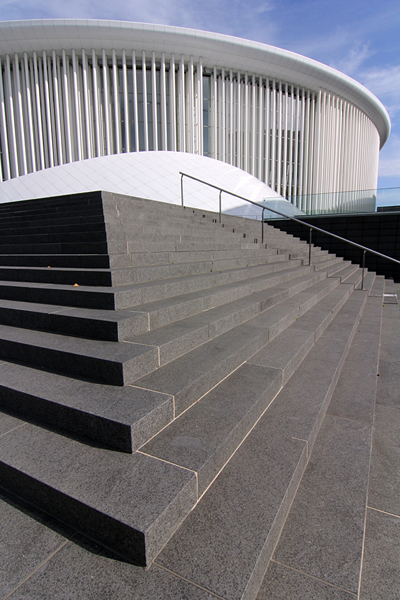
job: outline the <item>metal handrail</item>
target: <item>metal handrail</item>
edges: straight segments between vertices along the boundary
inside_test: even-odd
[[[294,217],[286,215],[274,209],[265,207],[261,204],[218,186],[205,181],[183,172],[178,172],[181,176],[181,204],[184,208],[183,177],[187,177],[200,183],[206,185],[219,191],[219,223],[221,223],[222,215],[222,193],[226,193],[256,206],[262,209],[262,236],[261,234],[262,244],[264,241],[264,215],[265,209],[309,228],[310,229],[309,242],[309,266],[311,263],[312,230],[315,230],[356,247],[363,251],[362,270],[362,276],[361,289],[364,290],[365,255],[367,251],[375,255],[400,265],[400,261],[357,243],[338,235],[313,225]]]

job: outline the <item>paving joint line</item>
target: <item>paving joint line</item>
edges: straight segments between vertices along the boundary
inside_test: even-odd
[[[220,600],[229,600],[229,598],[222,596],[219,595],[205,587],[181,575],[166,567],[154,560],[152,565],[155,565],[165,571],[192,585],[193,585],[199,589],[211,594],[216,598]]]
[[[367,509],[371,510],[394,517],[400,519],[400,515],[395,515],[397,514],[392,513],[367,505]]]
[[[329,586],[330,587],[334,588],[349,594],[357,598],[358,594],[340,586],[335,585],[328,581],[327,581],[296,568],[280,562],[272,558],[270,562],[274,563],[288,569],[310,578],[317,581]]]
[[[22,586],[38,571],[50,560],[72,540],[69,538],[64,541],[58,548],[48,555],[46,559],[37,565],[35,569],[29,574],[9,593],[1,600],[6,600],[9,598]]]

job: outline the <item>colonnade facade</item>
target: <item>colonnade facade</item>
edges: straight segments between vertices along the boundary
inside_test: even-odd
[[[209,156],[236,166],[257,177],[283,196],[289,198],[301,208],[306,208],[307,196],[352,190],[368,190],[376,187],[380,138],[375,124],[362,110],[345,98],[323,89],[311,89],[268,75],[268,64],[263,74],[237,70],[231,65],[210,67],[203,65],[203,60],[189,55],[131,49],[95,50],[61,49],[7,54],[0,57],[0,115],[1,181],[58,165],[106,155],[147,150],[172,150]]]

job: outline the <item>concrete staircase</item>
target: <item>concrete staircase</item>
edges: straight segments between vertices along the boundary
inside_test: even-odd
[[[361,278],[360,268],[314,248],[312,266],[308,265],[308,245],[266,225],[265,244],[260,244],[261,224],[225,215],[221,226],[214,213],[104,193],[89,194],[0,205],[0,411],[0,482],[4,489],[138,565],[168,570],[221,598],[255,598],[280,536],[371,291],[378,295],[381,282],[368,272],[364,291],[356,290]]]

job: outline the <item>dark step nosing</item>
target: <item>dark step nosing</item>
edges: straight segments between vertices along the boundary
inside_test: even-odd
[[[70,336],[84,337],[91,339],[114,341],[122,341],[133,335],[141,333],[148,330],[148,314],[135,311],[105,311],[93,309],[72,308],[66,308],[62,306],[0,300],[0,323],[4,325],[22,328],[66,334]]]
[[[138,344],[102,342],[72,338],[65,336],[30,331],[28,336],[24,330],[0,325],[1,342],[0,347],[0,358],[4,360],[15,361],[30,365],[39,368],[51,369],[58,372],[70,374],[113,385],[125,385],[158,368],[158,348]]]
[[[80,286],[96,286],[103,287],[112,285],[112,272],[108,269],[102,269],[90,270],[74,268],[60,268],[48,266],[46,267],[40,267],[0,266],[0,281],[33,282],[51,284],[72,285],[77,284]]]
[[[48,254],[106,254],[108,250],[108,246],[106,242],[83,242],[81,243],[52,243],[44,244],[40,243],[36,244],[16,244],[12,245],[6,244],[0,246],[0,254],[41,254],[39,255]],[[120,251],[114,253],[121,253]]]
[[[0,254],[0,265],[4,267],[6,266],[13,267],[47,267],[54,268],[103,269],[110,269],[110,263],[108,254],[76,254],[72,255],[54,254],[33,255],[21,254]]]
[[[14,300],[28,302],[69,306],[74,307],[81,307],[113,310],[115,307],[115,296],[113,292],[104,290],[91,290],[67,286],[35,285],[34,283],[26,284],[0,282],[0,298],[6,300]]]
[[[88,437],[96,441],[124,452],[132,453],[145,443],[174,419],[174,404],[172,396],[131,386],[119,388],[76,380],[45,372],[38,372],[26,366],[0,362],[0,407],[25,418],[49,424],[72,433]]]
[[[194,473],[138,453],[130,456],[85,447],[85,460],[83,464],[81,444],[48,432],[43,432],[33,425],[26,425],[2,437],[0,443],[0,469],[2,486],[61,521],[78,529],[97,541],[113,549],[127,559],[143,566],[148,566],[192,508],[197,498],[196,477]]]

